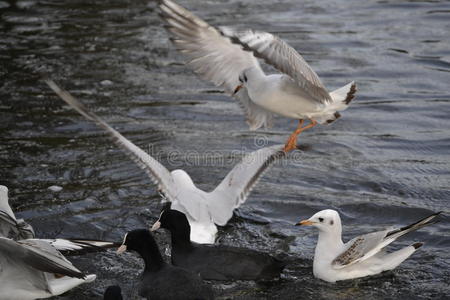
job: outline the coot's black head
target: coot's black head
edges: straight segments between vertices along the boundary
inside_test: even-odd
[[[154,239],[149,230],[145,229],[136,229],[138,230],[133,230],[124,235],[124,239],[122,244],[117,251],[118,253],[122,253],[126,251],[135,251],[140,253],[144,250],[149,243],[152,248],[158,249],[157,245]]]
[[[164,261],[162,257],[157,244],[149,230],[145,229],[137,229],[129,232],[125,235],[123,243],[117,251],[118,254],[122,253],[126,251],[135,251],[144,259],[145,265],[145,270],[149,270],[156,271],[160,269],[164,265]]]
[[[164,209],[161,213],[159,220],[153,225],[152,230],[156,230],[161,227],[171,231],[172,235],[174,233],[186,235],[190,236],[190,226],[187,218],[185,214],[176,210],[168,209]]]
[[[115,285],[113,286],[109,286],[105,291],[103,300],[123,300],[122,296],[121,289],[119,286]]]

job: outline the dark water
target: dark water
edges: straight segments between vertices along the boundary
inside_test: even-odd
[[[280,281],[271,283],[233,282],[214,285],[221,298],[248,299],[276,298],[281,299],[440,299],[450,297],[450,227],[449,223],[450,173],[450,1],[360,1],[356,0],[256,1],[186,1],[180,2],[214,25],[239,25],[277,33],[302,53],[330,90],[354,80],[360,85],[357,99],[341,120],[329,126],[317,127],[301,135],[303,149],[269,171],[229,224],[220,230],[220,242],[250,247],[278,254],[292,261]],[[151,152],[170,169],[184,167],[202,189],[213,189],[240,157],[230,163],[230,154],[237,150],[244,152],[257,149],[263,144],[283,143],[296,124],[292,120],[278,119],[273,130],[248,132],[238,105],[210,84],[199,80],[181,64],[182,59],[169,42],[151,1],[49,1],[0,1],[0,183],[9,186],[12,207],[23,217],[31,222],[40,237],[81,236],[119,240],[130,229],[149,226],[156,218],[161,206],[157,192],[144,173],[122,154],[99,129],[58,100],[40,78],[40,74],[48,74],[136,144]],[[312,258],[317,234],[314,230],[294,227],[293,223],[325,208],[339,209],[343,219],[345,238],[395,225],[406,224],[440,209],[445,212],[441,222],[400,239],[390,249],[396,249],[421,240],[426,244],[395,271],[369,278],[328,285],[312,277]],[[100,297],[106,285],[119,283],[129,299],[135,299],[136,279],[142,266],[140,260],[131,255],[118,256],[112,252],[72,258],[76,266],[99,275],[94,283],[77,288],[59,299],[92,299]],[[64,187],[58,194],[47,189],[53,184]],[[163,245],[167,241],[167,234],[156,235]]]

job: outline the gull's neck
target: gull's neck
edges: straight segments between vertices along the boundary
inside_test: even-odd
[[[314,260],[314,266],[318,263],[331,263],[342,250],[344,245],[341,237],[342,229],[338,228],[333,231],[319,231],[318,241],[316,246]]]
[[[270,81],[268,81],[268,77],[264,72],[259,69],[254,69],[252,70],[251,75],[251,79],[248,80],[246,84],[246,88],[253,93],[258,91],[259,90],[266,88]]]

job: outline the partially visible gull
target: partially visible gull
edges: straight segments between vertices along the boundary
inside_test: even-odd
[[[296,148],[297,136],[301,132],[318,124],[331,123],[341,116],[339,112],[346,109],[356,94],[356,84],[352,82],[332,92],[328,92],[318,76],[298,52],[281,39],[269,33],[250,30],[242,31],[237,31],[228,27],[220,27],[216,29],[189,11],[170,0],[159,0],[160,15],[167,23],[166,28],[175,36],[172,40],[177,49],[190,59],[187,64],[202,78],[210,81],[223,89],[238,100],[246,115],[251,130],[255,130],[263,126],[270,127],[272,123],[273,114],[300,120],[298,126],[287,141],[284,150],[289,151]],[[276,74],[266,75],[256,58],[260,58],[284,74]],[[310,119],[310,124],[304,126],[304,119]]]
[[[97,252],[109,248],[116,247],[118,243],[106,241],[90,239],[76,238],[67,239],[63,238],[43,239],[36,239],[35,236],[34,230],[31,225],[27,223],[22,219],[16,219],[16,218],[8,202],[8,189],[6,186],[0,185],[0,237],[3,237],[18,241],[19,240],[37,240],[49,243],[59,251],[66,255],[82,254],[90,252]]]
[[[83,283],[92,282],[97,277],[93,274],[85,275],[75,267],[59,251],[69,254],[102,250],[103,248],[114,247],[116,243],[92,240],[46,239],[34,239],[34,232],[31,226],[22,220],[17,220],[8,203],[8,188],[0,185],[0,299],[16,300],[23,300],[52,297],[63,293]]]
[[[59,88],[53,81],[47,80],[47,83],[59,97],[85,117],[94,122],[111,136],[114,143],[125,151],[128,156],[141,168],[146,172],[171,204],[171,208],[186,214],[191,228],[191,240],[198,243],[214,243],[217,230],[216,224],[224,227],[233,214],[233,210],[243,204],[254,186],[263,173],[277,159],[285,156],[281,144],[263,148],[246,155],[240,163],[236,165],[213,191],[206,192],[197,188],[188,174],[180,169],[170,171],[151,156],[128,140],[102,120],[66,91]]]
[[[6,186],[0,185],[0,237],[4,237],[11,238],[15,240],[20,239],[34,238],[35,234],[33,228],[27,223],[22,219],[16,219],[14,214],[8,203],[8,189]]]
[[[0,299],[23,300],[42,298],[46,298],[62,294],[75,287],[83,283],[92,282],[97,277],[93,274],[89,275],[85,275],[68,261],[57,249],[47,242],[36,239],[32,239],[15,241],[4,237],[0,237],[0,267],[1,265],[0,280],[1,285],[0,292]]]
[[[408,233],[436,222],[431,222],[440,212],[431,215],[417,222],[401,228],[384,230],[366,234],[356,237],[344,244],[341,238],[342,229],[340,217],[337,211],[328,209],[317,213],[307,220],[303,220],[295,225],[310,225],[319,229],[319,235],[314,257],[313,268],[314,276],[325,281],[331,282],[362,277],[377,274],[385,271],[394,269],[416,251],[423,243],[418,242],[391,253],[385,253],[383,249],[398,238]]]

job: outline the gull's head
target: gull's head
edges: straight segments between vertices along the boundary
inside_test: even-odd
[[[340,217],[337,211],[331,209],[327,209],[318,212],[308,219],[307,220],[303,220],[294,225],[301,226],[313,226],[317,228],[322,232],[337,232],[341,230],[341,222]]]
[[[233,94],[236,94],[241,88],[246,87],[247,87],[250,81],[258,75],[260,74],[260,71],[258,69],[254,68],[247,68],[240,73],[238,78],[239,82],[239,84],[235,89]]]
[[[185,171],[180,169],[176,169],[171,172],[172,177],[176,183],[176,184],[180,184],[184,186],[195,186],[191,178]]]

